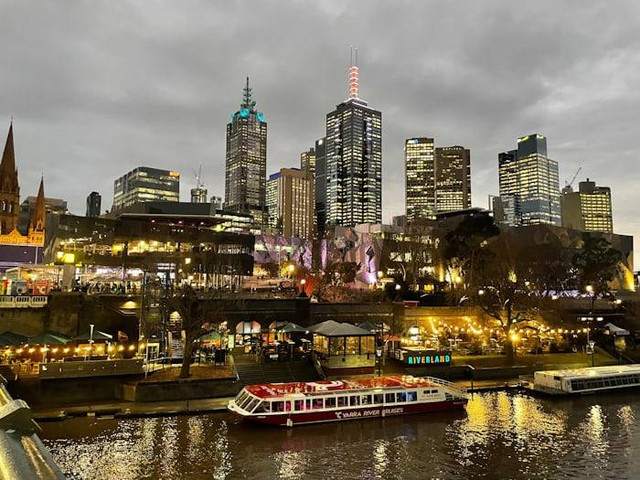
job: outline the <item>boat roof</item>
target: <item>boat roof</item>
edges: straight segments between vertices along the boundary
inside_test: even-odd
[[[437,386],[438,385],[426,379],[406,375],[404,376],[391,376],[344,380],[322,380],[311,382],[301,382],[281,383],[261,384],[249,385],[245,387],[248,392],[260,398],[266,398],[281,397],[292,394],[305,394],[322,393],[381,388],[428,388]]]
[[[614,375],[634,373],[640,373],[640,364],[634,364],[630,365],[618,365],[595,367],[541,371],[535,372],[535,374],[550,376],[556,376],[568,378],[575,377],[592,377],[602,375]]]

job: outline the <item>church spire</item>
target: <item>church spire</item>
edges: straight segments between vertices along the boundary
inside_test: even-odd
[[[34,210],[33,217],[31,221],[32,228],[36,231],[44,231],[45,225],[45,217],[46,213],[45,206],[44,183],[42,176],[36,200]]]
[[[13,123],[11,122],[6,141],[2,157],[2,161],[0,163],[0,191],[7,192],[16,192],[18,189],[18,177],[15,162],[15,156],[13,136]]]

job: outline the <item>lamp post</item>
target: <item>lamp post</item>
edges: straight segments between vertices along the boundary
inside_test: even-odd
[[[93,341],[94,324],[90,324],[90,328],[89,347],[89,361],[91,358]]]

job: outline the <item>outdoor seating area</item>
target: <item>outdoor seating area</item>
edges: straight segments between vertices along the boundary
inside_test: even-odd
[[[329,320],[310,327],[309,331],[313,333],[313,350],[317,356],[322,367],[328,375],[336,375],[342,373],[373,373],[376,362],[376,350],[375,333],[362,327],[347,323],[340,323]]]

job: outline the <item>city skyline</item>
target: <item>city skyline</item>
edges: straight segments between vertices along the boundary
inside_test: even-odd
[[[584,169],[578,181],[588,177],[611,187],[616,232],[639,235],[640,225],[633,210],[636,200],[628,170],[632,168],[635,155],[633,111],[637,111],[638,95],[631,89],[638,75],[634,66],[638,7],[630,2],[612,11],[602,4],[581,8],[578,22],[573,9],[546,2],[509,8],[504,4],[475,3],[462,11],[452,6],[418,6],[427,9],[445,25],[456,20],[469,20],[482,11],[489,20],[459,39],[434,37],[430,43],[425,35],[402,29],[402,36],[355,24],[355,11],[377,25],[387,18],[412,22],[403,8],[381,5],[376,9],[360,9],[355,5],[329,4],[314,6],[308,36],[296,25],[265,42],[242,42],[235,35],[247,28],[272,29],[279,24],[266,6],[257,6],[255,18],[230,5],[225,12],[203,6],[200,16],[168,7],[142,10],[126,5],[132,19],[119,25],[114,11],[105,5],[96,7],[104,20],[95,20],[93,9],[80,5],[62,20],[47,7],[34,11],[17,3],[9,4],[0,24],[1,53],[15,67],[0,79],[0,120],[14,116],[17,163],[24,192],[35,191],[43,169],[49,194],[69,201],[72,212],[82,214],[86,197],[94,189],[109,198],[112,179],[141,164],[183,172],[183,194],[189,190],[189,171],[202,163],[203,181],[212,196],[224,193],[224,126],[238,102],[238,85],[248,74],[270,123],[267,171],[297,165],[299,154],[323,136],[323,119],[328,108],[347,97],[348,45],[359,44],[364,97],[386,116],[383,137],[383,222],[404,211],[402,160],[403,140],[415,136],[435,136],[442,145],[462,144],[473,152],[473,205],[487,208],[487,194],[498,194],[496,154],[510,148],[514,138],[538,131],[550,140],[549,156],[560,164],[560,189],[580,165]],[[269,7],[279,15],[300,20],[310,13],[294,3]],[[103,53],[103,64],[73,43],[79,37],[86,38],[85,49]],[[19,41],[25,28],[40,32],[29,45]],[[331,20],[337,22],[338,35],[321,34]],[[597,23],[605,33],[596,37],[589,35],[590,26]],[[543,13],[554,21],[532,23],[527,20]],[[66,22],[84,26],[77,32],[66,32]],[[47,56],[61,59],[52,63],[39,53],[46,45]],[[584,133],[597,130],[598,136],[587,141]],[[225,25],[226,33],[213,33],[217,24]],[[171,73],[163,76],[159,73],[175,65]],[[133,46],[124,53],[121,41]],[[323,69],[308,69],[309,61]],[[503,46],[503,35],[513,39]]]

